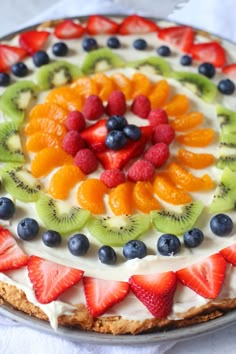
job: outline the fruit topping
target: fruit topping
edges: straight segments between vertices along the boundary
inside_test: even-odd
[[[169,157],[170,153],[169,154],[169,149],[167,144],[160,142],[162,143],[157,143],[149,148],[148,149],[145,153],[144,156],[145,160],[146,160],[153,164],[155,168],[159,168],[165,164]]]
[[[122,91],[114,90],[116,91],[112,91],[108,98],[107,102],[106,111],[109,116],[117,115],[120,116],[124,115],[126,111],[126,98],[123,92]]]
[[[209,78],[213,78],[215,75],[216,71],[214,65],[210,63],[206,62],[201,64],[200,64],[198,68],[198,72],[203,75]]]
[[[166,111],[162,109],[158,108],[154,109],[152,109],[149,113],[147,119],[148,117],[149,124],[153,127],[154,127],[160,124],[167,124],[168,122],[168,117]]]
[[[29,73],[29,69],[28,68],[24,62],[18,62],[16,63],[11,66],[11,70],[12,74],[16,76],[17,77],[24,77]]]
[[[130,34],[142,34],[147,33],[154,32],[158,31],[158,28],[156,24],[152,21],[143,17],[136,15],[130,15],[125,18],[121,23],[119,29],[119,33],[123,35]]]
[[[31,30],[32,31],[27,31],[20,34],[19,37],[19,44],[28,54],[32,55],[34,54],[44,46],[50,34],[51,33],[47,31]]]
[[[157,249],[160,254],[164,256],[172,256],[180,251],[181,245],[179,238],[173,234],[167,233],[169,234],[164,234],[159,237],[157,244]]]
[[[105,144],[108,149],[115,150],[119,150],[123,148],[127,143],[127,139],[126,135],[123,131],[117,130],[111,130],[113,131],[109,131],[107,135],[105,140]]]
[[[117,33],[119,26],[116,22],[104,16],[98,15],[93,15],[91,16],[90,16],[87,22],[87,29],[88,33],[93,35],[96,34],[112,34]]]
[[[3,122],[5,123],[0,123],[0,161],[13,162],[22,162],[24,161],[24,157],[23,150],[19,134],[19,125],[13,122]]]
[[[58,122],[58,123],[62,123],[66,120],[68,113],[68,111],[55,103],[45,103],[47,102],[35,105],[30,111],[29,114],[29,120],[31,120],[39,118],[41,119],[46,118],[54,120]]]
[[[80,168],[83,173],[88,174],[92,173],[93,172],[97,169],[98,165],[98,161],[96,156],[93,151],[88,148],[82,148],[84,149],[80,149],[76,154],[74,160],[75,165]]]
[[[0,87],[6,87],[10,84],[11,78],[10,80],[10,75],[8,73],[0,72]]]
[[[104,214],[105,212],[104,194],[107,193],[107,188],[104,183],[100,180],[95,178],[91,178],[82,182],[79,186],[77,190],[77,199],[80,206],[94,214]]]
[[[141,95],[137,95],[134,99],[131,106],[131,111],[136,115],[141,118],[147,118],[151,109],[151,106],[150,101],[147,96]]]
[[[83,149],[85,147],[85,143],[80,134],[79,133],[79,132],[73,130],[66,133],[62,141],[62,147],[64,151],[73,156],[75,156],[79,150]]]
[[[82,42],[82,46],[84,50],[84,51],[88,52],[98,49],[98,45],[96,39],[92,37],[86,37],[84,38],[83,38]]]
[[[104,113],[104,109],[102,101],[97,95],[90,95],[90,96],[86,98],[83,109],[83,114],[86,119],[91,120],[96,120],[100,118],[103,114]]]
[[[54,34],[57,38],[62,39],[72,39],[79,38],[84,34],[85,30],[80,24],[76,23],[72,20],[70,19],[66,19],[60,23],[55,27]]]
[[[235,90],[235,84],[229,79],[224,79],[220,81],[217,87],[218,87],[218,89],[222,94],[229,95],[233,94]]]
[[[126,137],[134,141],[136,141],[140,139],[142,134],[141,130],[140,129],[137,125],[133,124],[128,124],[128,125],[124,127],[123,132],[125,133]]]
[[[139,240],[132,240],[128,242],[123,246],[123,253],[124,257],[128,260],[136,258],[140,258],[138,259],[144,258],[147,254],[147,248],[144,242],[143,242]]]
[[[184,131],[192,129],[196,127],[202,123],[204,118],[203,114],[200,112],[190,112],[179,116],[170,121],[170,125],[174,128],[175,131],[179,131],[184,132]]]
[[[184,66],[190,66],[192,63],[192,57],[188,55],[184,55],[182,56],[181,56],[180,60],[180,64]]]
[[[164,143],[168,145],[174,140],[175,136],[175,132],[171,125],[167,124],[160,124],[154,128],[153,133],[152,140],[153,144],[160,143]]]
[[[62,240],[60,233],[56,231],[52,230],[48,230],[44,232],[42,236],[42,242],[48,247],[56,247],[60,245]]]
[[[74,89],[82,99],[83,102],[88,96],[93,95],[97,95],[98,93],[98,86],[94,79],[90,77],[83,76],[76,79],[70,86],[70,87]]]
[[[24,49],[18,47],[1,44],[0,47],[0,72],[5,72],[9,70],[13,64],[17,63],[18,62],[26,57],[27,53]]]
[[[58,43],[54,43],[52,47],[52,51],[54,55],[58,57],[62,57],[67,55],[69,49],[68,48],[67,44],[64,42],[56,42]]]
[[[125,182],[121,184],[120,184],[111,190],[109,194],[108,202],[109,206],[114,214],[117,215],[128,215],[132,214],[133,210],[133,203],[132,199],[133,185],[131,182]]]
[[[74,130],[75,131],[80,132],[84,130],[86,126],[85,118],[84,117],[82,113],[78,111],[70,111],[68,115],[64,122],[65,125],[68,131]]]
[[[144,213],[148,213],[153,210],[157,210],[161,209],[161,206],[157,199],[154,196],[154,192],[152,184],[148,181],[139,181],[134,185],[133,192],[133,200],[135,208],[139,209],[140,211]]]
[[[191,48],[191,54],[193,58],[202,62],[208,62],[212,64],[216,67],[221,67],[225,65],[226,60],[226,56],[225,51],[221,45],[217,42],[207,42],[205,43],[198,43],[194,44]]]
[[[110,77],[114,83],[115,87],[119,90],[123,92],[127,100],[131,99],[132,92],[132,88],[133,84],[131,79],[130,79],[122,73],[118,72],[113,73]]]
[[[190,104],[189,100],[186,95],[177,94],[172,97],[172,98],[167,104],[164,108],[168,116],[177,116],[185,114],[189,110]]]
[[[38,223],[35,219],[29,218],[28,217],[19,221],[18,225],[17,226],[17,233],[20,238],[26,241],[29,241],[33,239],[38,235],[39,231],[39,227]]]
[[[225,106],[218,105],[216,108],[217,116],[220,125],[221,131],[224,134],[232,133],[236,132],[236,112],[235,112],[224,107]]]
[[[38,51],[34,54],[32,58],[33,62],[36,67],[40,67],[49,63],[50,59],[48,55],[45,51],[41,50]]]
[[[158,33],[158,37],[163,40],[164,40],[175,47],[184,52],[188,53],[191,49],[193,45],[194,36],[194,32],[192,28],[187,26],[172,26],[174,27],[169,27],[160,29]]]
[[[178,150],[177,157],[181,164],[187,167],[194,169],[202,169],[207,167],[213,164],[214,160],[214,155],[205,153],[195,153],[181,148],[181,149]]]
[[[15,205],[12,200],[6,197],[1,197],[0,200],[0,219],[3,220],[8,220],[12,218],[14,216],[15,212]]]
[[[236,245],[235,243],[233,244],[232,245],[225,248],[221,250],[220,249],[220,254],[224,257],[226,261],[234,265],[235,267],[236,265]]]
[[[211,128],[200,128],[202,129],[197,129],[185,134],[180,135],[176,137],[176,140],[181,144],[192,147],[204,147],[209,145],[212,143],[215,136],[214,130]]]
[[[111,246],[106,245],[101,247],[100,247],[98,251],[98,257],[101,262],[101,263],[111,265],[115,264],[117,260],[117,256],[115,251],[114,250]]]
[[[167,57],[171,55],[171,52],[169,47],[165,45],[163,45],[157,48],[157,52],[160,56]]]
[[[107,45],[109,48],[116,49],[120,48],[120,41],[118,37],[112,36],[113,37],[109,37],[107,40]]]
[[[166,103],[168,99],[170,91],[170,88],[168,82],[165,80],[161,80],[159,81],[158,81],[153,85],[150,94],[149,92],[149,97],[151,104],[152,109],[163,107]]]
[[[87,252],[89,248],[90,244],[88,239],[84,234],[78,233],[69,238],[68,243],[68,248],[71,254],[75,256],[84,256]]]
[[[235,80],[236,76],[236,65],[234,62],[233,64],[229,64],[225,66],[222,68],[222,72],[224,73],[234,80]]]
[[[186,247],[190,248],[194,248],[198,246],[203,242],[204,236],[203,232],[199,229],[197,228],[193,228],[184,233],[183,240]]]
[[[100,176],[100,180],[109,188],[113,188],[119,185],[120,184],[124,183],[126,178],[124,172],[119,169],[115,168],[113,169],[109,169],[102,172]]]
[[[145,111],[148,110],[148,97],[147,97],[151,90],[152,86],[152,84],[148,77],[144,74],[140,72],[135,72],[132,77],[132,96],[134,100],[138,97],[136,96],[140,96],[142,97],[137,99],[141,100],[137,102],[139,102],[139,106],[145,105]],[[140,110],[142,113],[141,107],[138,107]],[[140,116],[143,118],[146,118],[146,116],[144,117]]]
[[[98,152],[103,151],[106,149],[105,141],[107,134],[108,131],[106,126],[107,120],[105,119],[100,119],[95,123],[86,128],[82,133],[81,131],[81,137],[86,141],[89,146],[94,152]]]
[[[127,174],[130,180],[135,182],[140,181],[151,181],[155,174],[155,168],[152,163],[147,160],[144,160],[140,159],[136,161],[129,167]]]
[[[54,120],[47,118],[35,118],[27,123],[24,130],[25,134],[30,136],[31,135],[35,134],[38,132],[43,133],[47,132],[48,133],[56,136],[59,138],[63,138],[63,137],[66,133],[66,129],[64,125],[55,120]]]
[[[232,232],[233,228],[233,222],[231,218],[228,215],[224,214],[220,213],[222,214],[218,214],[212,217],[210,221],[210,227],[213,233],[218,236],[227,236]]]
[[[147,44],[146,40],[145,40],[141,38],[137,38],[139,39],[135,39],[133,43],[133,47],[137,50],[145,50],[147,48]]]

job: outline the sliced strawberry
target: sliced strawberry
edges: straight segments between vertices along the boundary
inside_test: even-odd
[[[182,269],[181,269],[176,273],[179,280],[186,286],[190,288],[201,296],[206,298],[213,299],[217,297],[221,289],[225,274],[226,268],[226,262],[223,256],[219,252],[197,263]]]
[[[90,277],[84,277],[83,279],[84,289],[86,300],[88,310],[93,317],[97,317],[102,315],[108,309],[124,299],[128,293],[129,289],[129,285],[127,282],[119,281],[104,280]]]
[[[153,21],[137,15],[132,15],[127,17],[120,23],[119,33],[123,35],[130,34],[140,34],[152,32],[157,32],[159,28],[158,27]]]
[[[140,275],[134,275],[130,277],[129,282],[132,290],[135,295],[147,308],[154,317],[160,318],[164,318],[169,315],[172,309],[174,295],[176,287],[177,282],[175,273],[171,271],[167,272],[154,274]]]
[[[207,43],[198,43],[193,45],[191,49],[191,53],[194,59],[198,60],[202,62],[207,62],[211,63],[216,67],[221,67],[225,65],[226,61],[226,56],[224,48],[217,42],[209,42]]]
[[[34,30],[30,31],[27,31],[20,34],[19,39],[19,44],[21,47],[22,48],[27,51],[28,54],[32,55],[36,52],[41,49],[46,42],[50,34],[48,31],[41,31]]]
[[[100,119],[94,124],[85,129],[84,131],[80,133],[81,137],[85,140],[91,149],[95,152],[100,152],[105,150],[106,148],[105,141],[108,131],[106,127],[106,124],[107,120],[105,119]]]
[[[236,80],[236,63],[234,63],[223,67],[222,70],[222,72],[229,76],[231,78],[235,80]]]
[[[22,60],[25,56],[26,58],[27,53],[25,50],[19,47],[12,46],[1,44],[0,47],[0,72],[5,72],[9,70],[11,66],[17,62]]]
[[[69,19],[68,20],[64,20],[64,21],[57,25],[54,31],[55,36],[60,39],[69,39],[80,38],[85,32],[85,28],[79,24],[78,24],[73,21]]]
[[[59,295],[72,286],[78,282],[82,277],[84,272],[81,270],[72,268],[52,262],[48,260],[33,255],[29,257],[28,268],[28,273],[29,277],[34,289],[36,298],[40,303],[45,304],[57,299]]]
[[[8,230],[0,226],[0,271],[4,271],[9,270],[16,269],[20,268],[28,263],[28,256],[21,250],[13,236],[12,236]]]
[[[158,33],[158,37],[163,40],[167,41],[167,42],[180,50],[184,52],[189,52],[193,44],[194,38],[194,32],[192,28],[187,26],[173,26],[175,27],[171,27],[160,29]]]
[[[89,17],[87,24],[87,30],[89,34],[114,34],[118,32],[119,24],[114,21],[113,21],[106,17],[99,15],[93,15]]]
[[[233,264],[235,267],[236,265],[236,243],[232,245],[225,248],[220,251],[220,254],[224,257],[227,262]]]

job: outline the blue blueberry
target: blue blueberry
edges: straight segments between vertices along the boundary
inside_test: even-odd
[[[123,131],[127,137],[131,139],[132,140],[136,141],[140,139],[142,134],[142,133],[139,127],[133,124],[128,124],[128,125],[124,127]]]
[[[142,241],[138,240],[131,240],[124,245],[123,250],[123,254],[125,258],[129,260],[129,259],[140,258],[140,259],[146,256],[147,254],[147,248],[145,244]]]
[[[88,52],[94,50],[98,48],[98,46],[97,42],[94,38],[90,37],[85,37],[82,42],[82,46],[84,50]]]
[[[185,55],[181,56],[180,60],[180,64],[184,66],[190,66],[192,63],[192,57],[191,57],[188,55]]]
[[[62,240],[60,233],[56,232],[58,231],[51,230],[47,230],[47,231],[43,233],[42,238],[43,243],[47,246],[50,247],[54,247],[59,246]]]
[[[24,64],[26,63],[20,62],[16,62],[18,63],[13,64],[11,68],[11,71],[15,76],[20,77],[25,77],[28,73],[29,72],[28,67]]]
[[[113,130],[109,132],[106,137],[105,143],[108,148],[112,150],[119,150],[123,148],[126,145],[127,141],[126,135],[125,135],[123,131],[117,130]]]
[[[33,62],[36,67],[40,67],[49,63],[50,60],[48,55],[45,51],[39,50],[41,51],[38,51],[34,54],[32,58]]]
[[[193,248],[199,246],[202,242],[204,238],[204,234],[203,233],[200,229],[194,228],[185,233],[183,237],[184,243],[186,247]]]
[[[233,94],[235,90],[235,84],[229,79],[223,79],[225,80],[221,80],[218,85],[218,89],[222,94],[229,95]]]
[[[136,39],[133,43],[133,47],[138,50],[145,50],[147,47],[147,43],[144,39],[138,38],[140,39]]]
[[[15,205],[12,201],[11,199],[5,197],[1,197],[0,200],[0,219],[5,220],[9,220],[14,215],[15,211]]]
[[[101,263],[111,265],[115,264],[117,260],[117,256],[116,253],[112,247],[106,245],[101,247],[100,248],[98,252],[98,256]]]
[[[90,246],[88,238],[83,234],[79,234],[81,233],[77,234],[76,234],[69,238],[68,242],[68,246],[70,253],[76,256],[82,256],[86,254]]]
[[[157,244],[157,248],[160,254],[166,256],[170,256],[177,253],[180,249],[181,245],[180,241],[178,237],[172,234],[163,234],[158,240]]]
[[[205,62],[205,63],[200,64],[198,68],[198,72],[203,75],[209,78],[213,78],[216,72],[214,65],[210,63]]]
[[[10,75],[7,73],[0,72],[0,86],[5,87],[9,85],[10,83]]]
[[[107,46],[110,48],[115,49],[120,48],[120,42],[118,38],[116,37],[109,37],[107,41]]]
[[[25,218],[19,222],[17,226],[17,232],[19,237],[24,240],[28,241],[34,239],[37,235],[39,231],[39,226],[36,220],[35,220],[31,218]]]
[[[217,235],[218,236],[226,236],[230,234],[232,232],[233,228],[233,222],[231,218],[228,215],[224,214],[218,214],[214,216],[213,216],[210,222],[210,227],[213,233]]]
[[[66,43],[62,42],[58,42],[54,44],[52,48],[52,51],[54,55],[59,57],[66,56],[68,52],[68,45],[67,47]]]
[[[122,116],[116,115],[114,115],[109,118],[106,123],[106,126],[109,131],[114,130],[123,130],[126,125],[128,124],[126,118]]]
[[[170,56],[171,52],[169,47],[164,45],[163,45],[158,48],[157,49],[157,53],[161,56],[166,57]]]

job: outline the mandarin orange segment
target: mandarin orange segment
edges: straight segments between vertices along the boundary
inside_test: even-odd
[[[127,100],[131,99],[132,95],[132,81],[122,73],[113,73],[115,74],[111,75],[111,78],[115,84],[115,85],[117,88],[119,90],[123,92]]]
[[[151,104],[152,109],[156,108],[160,108],[164,106],[166,103],[168,99],[170,92],[170,88],[168,82],[165,80],[160,80],[153,85],[149,94],[149,97]]]
[[[103,73],[99,72],[92,77],[96,84],[98,88],[98,95],[101,99],[103,101],[107,101],[108,98],[111,92],[115,90],[116,88],[115,84],[112,79]]]
[[[147,181],[138,181],[135,185],[133,191],[133,199],[135,207],[144,213],[149,213],[150,211],[157,210],[161,209],[161,206],[157,199],[155,198],[153,194],[154,192],[153,187],[151,183]]]
[[[48,103],[55,103],[66,110],[71,111],[76,110],[81,111],[83,104],[82,100],[79,94],[74,90],[68,86],[63,86],[61,87],[55,88],[52,90],[50,92],[46,97],[45,100]]]
[[[72,164],[73,160],[72,156],[67,154],[63,149],[56,147],[58,148],[52,147],[48,147],[50,148],[45,148],[41,150],[36,154],[31,162],[31,172],[33,176],[37,178],[42,177],[47,175],[55,168],[60,166],[64,164]]]
[[[151,82],[146,75],[142,74],[143,73],[136,72],[132,77],[132,98],[134,98],[139,95],[143,95],[147,96],[150,92],[152,87],[152,83]]]
[[[132,214],[133,208],[132,194],[133,192],[133,184],[130,182],[124,182],[111,190],[109,194],[108,201],[108,203],[112,211],[115,215],[122,215],[126,214],[128,215]]]
[[[196,127],[202,123],[204,118],[203,114],[200,112],[192,112],[176,117],[174,120],[170,121],[170,125],[177,131],[184,131],[192,129]]]
[[[41,103],[43,104],[38,104],[33,107],[29,114],[29,120],[41,118],[46,118],[55,120],[61,123],[63,123],[67,117],[69,111],[65,109],[55,103]]]
[[[186,95],[176,94],[177,95],[173,96],[169,103],[167,105],[166,104],[164,108],[169,116],[176,116],[185,114],[189,109],[190,105],[189,101]]]
[[[25,130],[24,130],[26,135],[31,135],[40,131],[41,132],[46,132],[50,134],[53,134],[61,137],[65,135],[67,131],[64,125],[57,122],[51,119],[45,118],[36,118],[32,120],[25,126]]]
[[[65,165],[55,172],[50,181],[48,192],[54,198],[63,200],[67,198],[72,188],[80,181],[85,179],[85,175],[82,172],[77,166],[73,165]]]
[[[213,164],[215,159],[214,155],[205,153],[194,153],[190,151],[181,148],[181,149],[178,150],[177,157],[180,162],[184,165],[190,168],[197,169],[202,169],[207,167]]]
[[[188,133],[180,135],[176,137],[177,142],[184,145],[192,147],[203,147],[207,146],[213,142],[215,134],[213,129],[209,128],[203,128],[201,129],[197,129]]]
[[[91,178],[84,181],[79,185],[77,192],[77,200],[80,206],[81,207],[89,211],[94,214],[104,214],[106,210],[105,209],[104,196],[106,192],[107,194],[107,188],[104,183],[100,180],[95,178]]]
[[[26,146],[25,146],[27,151],[36,152],[37,152],[47,147],[60,147],[62,142],[62,137],[60,137],[56,135],[45,132],[43,132],[39,131],[31,135],[27,138]]]
[[[77,93],[84,99],[91,95],[97,95],[98,93],[98,88],[96,83],[92,78],[88,77],[80,77],[70,85],[71,88],[75,90],[76,94]]]

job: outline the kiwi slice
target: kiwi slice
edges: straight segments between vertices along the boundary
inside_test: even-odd
[[[32,100],[37,97],[38,90],[36,85],[32,82],[23,80],[13,84],[6,89],[2,95],[0,99],[0,109],[3,113],[14,121],[21,123],[24,121],[26,111],[29,107]]]
[[[158,231],[166,233],[172,233],[178,235],[180,235],[192,228],[201,213],[203,208],[203,204],[199,201],[195,201],[183,206],[179,212],[172,211],[167,209],[163,209],[159,211],[152,211],[151,216],[153,225]]]
[[[204,76],[200,74],[195,73],[183,72],[173,72],[172,71],[171,76],[172,77],[180,82],[195,93],[197,96],[201,97],[204,101],[208,102],[212,102],[215,98],[217,93],[217,89],[213,82]]]
[[[103,244],[113,246],[123,246],[127,242],[131,240],[139,238],[142,234],[148,230],[150,226],[150,219],[149,215],[137,214],[133,214],[135,215],[130,215],[98,217],[94,217],[90,219],[87,225],[88,229],[92,236],[99,240]]]
[[[82,75],[80,69],[76,65],[69,63],[65,61],[58,61],[56,62],[44,65],[37,70],[37,81],[39,86],[41,90],[45,90],[65,85],[71,82]]]
[[[225,106],[218,105],[216,108],[217,117],[219,121],[220,126],[223,134],[231,133],[235,133],[236,131],[236,112],[230,110],[224,107]]]
[[[133,67],[138,70],[142,71],[146,73],[153,74],[162,75],[168,77],[170,74],[171,70],[170,66],[164,59],[157,57],[148,57],[148,58],[141,60],[139,60],[126,63],[128,67]]]
[[[53,230],[60,232],[62,234],[67,234],[76,231],[80,230],[85,224],[90,216],[90,212],[81,208],[72,206],[68,203],[51,198],[45,194],[41,194],[39,198],[36,203],[36,208],[38,215],[41,219],[47,228]]]
[[[236,154],[234,149],[231,149],[232,153],[233,154],[229,153],[225,154],[223,153],[223,149],[221,149],[220,155],[218,159],[217,158],[216,166],[221,169],[223,169],[227,167],[231,169],[232,171],[236,171]],[[230,150],[229,148],[228,151]]]
[[[23,162],[24,160],[24,156],[20,139],[19,132],[19,127],[16,123],[12,122],[7,122],[3,123],[0,123],[0,161],[9,162]]]
[[[123,67],[125,66],[125,62],[121,57],[116,54],[115,54],[108,48],[102,48],[100,49],[94,50],[87,54],[82,65],[82,70],[84,74],[93,74],[91,73],[106,71],[114,68]]]
[[[226,148],[236,149],[236,134],[230,133],[226,133],[228,134],[221,134],[220,137],[220,149],[227,147]]]
[[[37,200],[39,196],[40,189],[41,187],[37,179],[34,178],[22,165],[18,164],[7,164],[0,170],[0,174],[2,181],[2,183],[7,192],[15,198],[24,202],[32,202]]]

